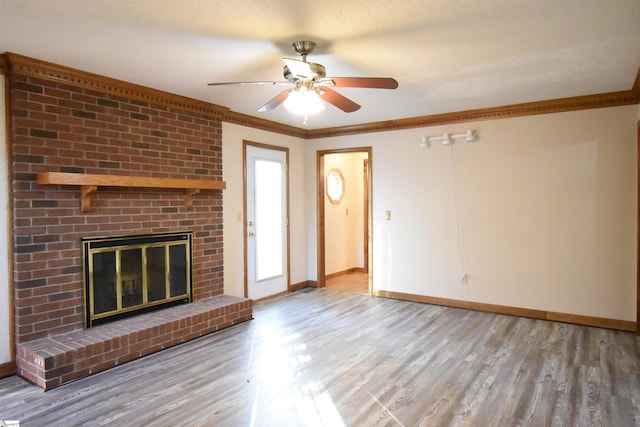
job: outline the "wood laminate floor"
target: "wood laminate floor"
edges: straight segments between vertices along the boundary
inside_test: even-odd
[[[330,289],[343,290],[365,294],[369,295],[369,278],[368,273],[358,273],[354,272],[354,273],[343,274],[332,278],[325,281],[325,287]]]
[[[21,420],[21,427],[34,426],[349,426],[591,426],[640,426],[640,339],[630,333],[372,297],[350,292],[310,288],[255,305],[253,320],[46,392],[14,376],[0,380],[0,420]]]

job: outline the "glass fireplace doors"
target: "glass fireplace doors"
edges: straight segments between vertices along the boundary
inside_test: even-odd
[[[83,239],[85,273],[86,325],[90,327],[107,319],[120,318],[137,311],[146,310],[165,304],[187,302],[191,301],[191,233],[120,237],[116,238]]]

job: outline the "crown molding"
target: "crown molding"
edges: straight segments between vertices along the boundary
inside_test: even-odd
[[[271,121],[232,111],[226,107],[146,87],[9,52],[0,55],[0,74],[8,75],[16,74],[67,83],[87,89],[197,113],[231,123],[304,139],[310,139],[389,131],[475,121],[500,119],[524,116],[637,104],[640,102],[640,68],[631,90],[517,104],[392,120],[309,130]]]
[[[0,58],[0,74],[3,75],[7,75],[9,70],[9,66],[8,59],[7,55],[1,53]]]
[[[496,107],[470,110],[409,118],[328,128],[309,130],[306,137],[310,139],[348,135],[398,130],[474,121],[491,120],[580,110],[618,106],[631,105],[640,103],[640,70],[639,68],[633,88],[625,91],[533,102],[508,105]]]
[[[257,117],[231,111],[228,111],[224,113],[223,121],[240,125],[277,133],[284,135],[292,136],[307,139],[308,130],[259,118]]]
[[[4,54],[9,64],[9,75],[20,75],[71,84],[77,87],[129,98],[158,105],[177,108],[221,119],[228,108],[157,90],[111,78],[28,57],[9,52]]]
[[[305,138],[306,130],[230,111],[228,107],[218,105],[123,81],[84,71],[13,53],[9,52],[0,55],[0,73],[7,75],[21,75],[70,84],[86,89],[159,105],[178,109],[241,125],[293,136]]]
[[[637,73],[635,80],[631,90],[631,92],[635,94],[636,99],[636,103],[640,103],[640,67]]]

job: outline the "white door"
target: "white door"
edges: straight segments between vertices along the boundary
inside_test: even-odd
[[[250,145],[246,145],[246,199],[247,203],[246,222],[247,229],[245,246],[247,253],[247,298],[258,299],[287,291],[288,285],[288,276],[287,267],[288,263],[287,214],[287,194],[286,151]]]

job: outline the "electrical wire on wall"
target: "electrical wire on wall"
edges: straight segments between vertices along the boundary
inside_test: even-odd
[[[458,180],[456,164],[455,147],[455,140],[462,139],[469,143],[473,143],[479,140],[478,134],[476,130],[468,129],[463,133],[455,134],[445,133],[441,136],[422,136],[419,148],[428,150],[433,142],[440,142],[444,145],[449,145],[451,152],[452,185],[454,200],[454,206],[460,265],[462,270],[461,281],[464,285],[468,283],[468,279],[467,266],[465,254],[464,237],[462,223],[459,192],[458,187]],[[468,291],[468,288],[465,288],[465,295]]]
[[[465,252],[460,206],[458,186],[458,180],[456,164],[455,148],[455,144],[450,144],[452,176],[452,184],[454,199],[454,205],[456,224],[456,228],[458,240],[458,245],[460,261],[462,272],[461,279],[464,284],[466,284],[468,279],[467,272],[467,267],[465,257]]]

